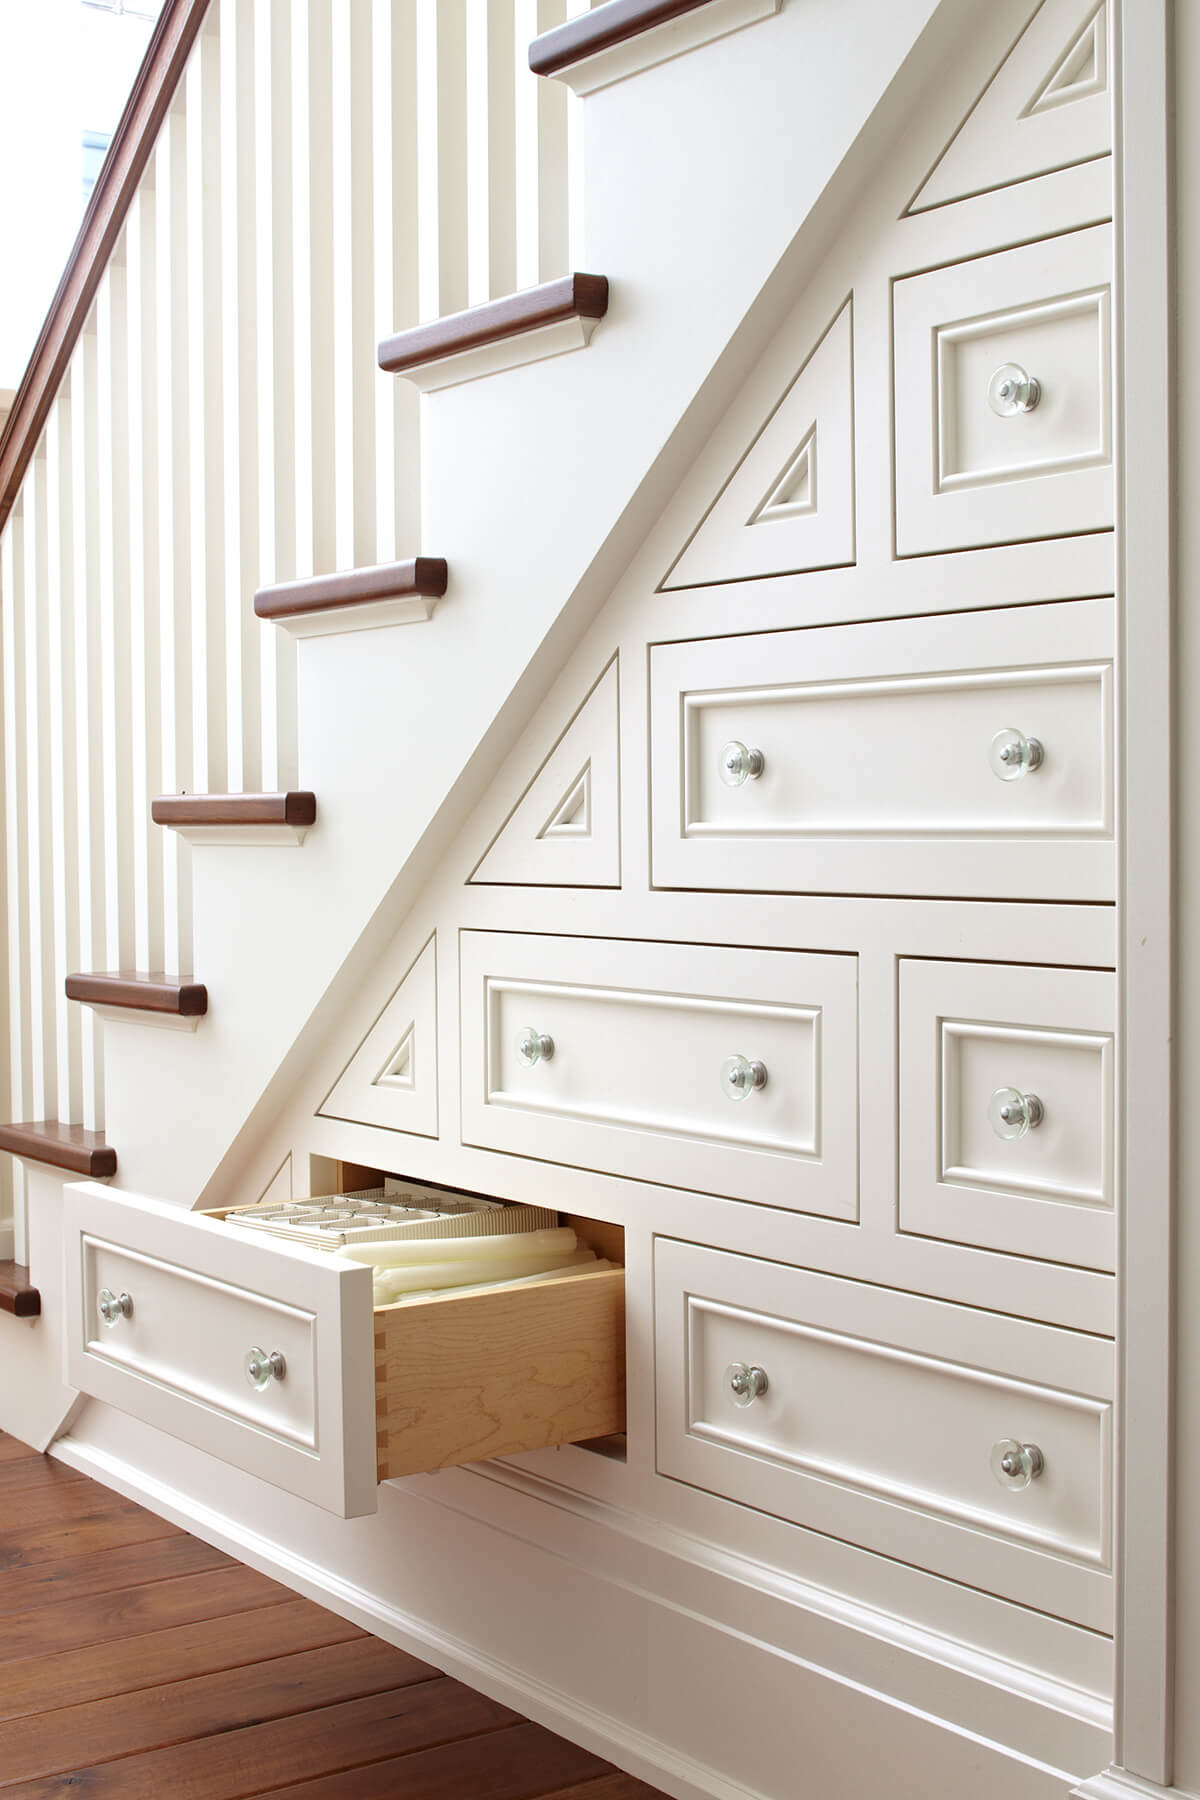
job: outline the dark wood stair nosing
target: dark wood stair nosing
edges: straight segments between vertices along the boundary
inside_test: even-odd
[[[38,1317],[41,1312],[41,1299],[39,1290],[29,1282],[29,1268],[10,1260],[0,1262],[0,1309],[18,1317],[27,1318]]]
[[[511,338],[573,317],[597,320],[606,314],[610,290],[607,277],[583,273],[574,273],[396,333],[379,344],[378,363],[386,373],[404,373],[458,354]]]
[[[607,0],[607,4],[595,8],[542,33],[531,42],[528,55],[529,67],[536,75],[549,76],[708,4],[710,0]]]
[[[448,583],[448,567],[444,558],[420,556],[408,560],[262,586],[253,597],[256,616],[270,620],[282,620],[345,607],[392,599],[439,598],[445,594]]]
[[[151,804],[151,818],[156,823],[168,827],[191,826],[257,826],[270,825],[306,827],[315,823],[316,799],[314,792],[297,790],[274,793],[160,795]]]
[[[157,973],[101,972],[79,972],[66,976],[65,989],[67,998],[91,1005],[103,1005],[188,1018],[204,1016],[208,1007],[207,989],[203,984],[181,981]]]
[[[93,1179],[107,1179],[116,1174],[117,1155],[114,1147],[106,1143],[102,1133],[57,1121],[0,1123],[0,1150],[69,1171],[74,1174]]]

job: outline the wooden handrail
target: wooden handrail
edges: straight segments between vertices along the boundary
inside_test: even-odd
[[[0,442],[0,531],[10,514],[111,255],[209,4],[209,0],[166,0],[112,140],[64,272],[16,396]]]

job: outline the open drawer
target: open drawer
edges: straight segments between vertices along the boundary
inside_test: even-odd
[[[190,1213],[157,1201],[82,1182],[65,1188],[66,1380],[70,1385],[289,1492],[348,1518],[374,1512],[378,1480],[620,1432],[625,1429],[624,1270],[565,1275],[536,1285],[438,1297],[374,1309],[370,1268],[318,1251],[260,1240],[214,1215]],[[615,1228],[595,1225],[596,1247],[615,1261]],[[571,1219],[583,1238],[589,1222]]]

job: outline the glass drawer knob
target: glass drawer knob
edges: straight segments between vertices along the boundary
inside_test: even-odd
[[[518,1047],[522,1062],[528,1066],[536,1065],[540,1061],[548,1061],[553,1058],[555,1049],[554,1041],[551,1036],[539,1033],[531,1027],[523,1030]]]
[[[1008,781],[1019,779],[1040,767],[1044,760],[1044,746],[1037,738],[1029,738],[1014,728],[1006,728],[995,735],[989,748],[989,762],[993,773],[1001,780]]]
[[[1022,1491],[1043,1474],[1045,1464],[1043,1454],[1037,1445],[1023,1444],[1011,1438],[995,1443],[991,1451],[990,1466],[993,1474],[1001,1485],[1013,1491]]]
[[[765,767],[765,759],[762,750],[748,747],[739,741],[733,740],[725,744],[720,754],[720,776],[725,785],[738,788],[748,779],[756,779],[761,776]]]
[[[1039,403],[1041,396],[1040,382],[1017,363],[1006,363],[995,370],[988,383],[988,405],[997,416],[1008,417],[1032,411]]]
[[[105,1288],[100,1291],[97,1300],[97,1309],[106,1326],[112,1329],[122,1318],[128,1319],[132,1316],[133,1304],[131,1297],[126,1291],[117,1296],[111,1289]]]
[[[741,1102],[752,1093],[765,1087],[767,1080],[767,1070],[763,1061],[751,1060],[737,1053],[723,1063],[720,1076],[722,1089],[728,1099]]]
[[[762,1367],[736,1362],[727,1367],[725,1377],[736,1405],[740,1407],[748,1407],[768,1389],[768,1378]]]
[[[1013,1088],[1001,1088],[992,1095],[988,1109],[989,1122],[997,1136],[1006,1140],[1019,1139],[1042,1124],[1045,1115],[1042,1101],[1035,1094],[1025,1094]]]
[[[255,1346],[245,1355],[244,1368],[247,1380],[252,1387],[262,1390],[273,1380],[283,1381],[286,1373],[285,1357],[278,1351],[267,1353]]]

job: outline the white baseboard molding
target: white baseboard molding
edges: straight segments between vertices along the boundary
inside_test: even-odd
[[[1072,1791],[1073,1800],[1200,1800],[1193,1790],[1162,1786],[1117,1767],[1111,1768],[1085,1781]]]

